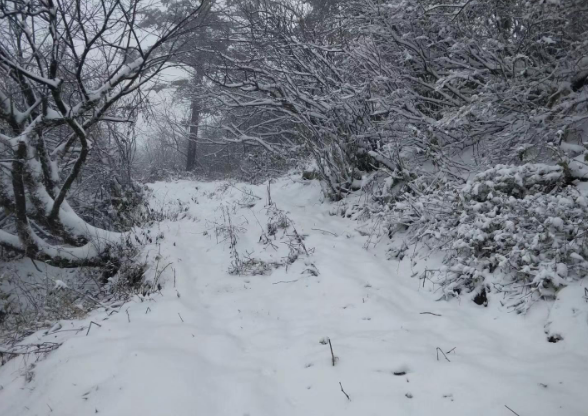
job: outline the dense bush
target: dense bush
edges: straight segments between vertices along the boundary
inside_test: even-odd
[[[478,296],[482,291],[487,293],[504,292],[510,306],[524,313],[537,298],[553,298],[557,290],[571,280],[583,277],[588,269],[588,199],[574,186],[569,184],[563,168],[559,166],[539,165],[506,166],[499,165],[477,175],[462,187],[448,182],[422,193],[405,194],[404,200],[394,205],[390,221],[393,231],[407,230],[413,239],[424,242],[431,248],[446,251],[445,267],[433,273],[433,281],[441,285],[445,298],[471,292]]]

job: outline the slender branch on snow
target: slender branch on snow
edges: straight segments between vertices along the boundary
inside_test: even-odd
[[[449,362],[451,361],[447,358],[447,357],[445,353],[441,348],[437,347],[436,349],[437,353],[437,361],[439,361],[439,352],[441,352],[445,359]]]
[[[90,321],[86,335],[87,337],[90,332],[92,325],[97,325],[95,326],[101,327],[101,325],[93,321]]]
[[[329,337],[328,341],[330,349],[332,360],[332,366],[334,367],[337,361],[338,361],[338,357],[335,356],[333,350],[332,344],[330,339]]]
[[[351,401],[350,397],[345,391],[343,388],[342,384],[343,383],[339,382],[342,393],[345,395],[349,402],[350,401]]]
[[[518,413],[513,410],[508,406],[507,405],[503,405],[514,414],[517,416],[520,416]]]

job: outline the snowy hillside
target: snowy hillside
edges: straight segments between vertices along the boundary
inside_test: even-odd
[[[440,266],[437,258],[388,260],[386,237],[366,250],[367,235],[357,230],[358,222],[336,215],[333,203],[322,200],[319,183],[289,177],[273,182],[270,187],[238,184],[181,181],[154,183],[151,207],[179,212],[179,217],[156,224],[149,232],[152,242],[144,247],[144,256],[152,266],[148,274],[160,291],[113,308],[99,308],[82,320],[62,321],[51,330],[30,336],[27,342],[63,342],[62,346],[44,357],[20,356],[0,367],[0,416],[54,415],[229,416],[426,415],[518,415],[522,416],[587,415],[588,304],[583,297],[586,282],[564,288],[555,303],[538,303],[525,315],[510,313],[497,302],[480,307],[468,298],[441,301],[433,286],[414,277],[416,272]],[[564,339],[548,343],[553,334]]]

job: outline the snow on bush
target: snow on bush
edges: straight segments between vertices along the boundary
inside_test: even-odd
[[[417,189],[394,206],[391,222],[392,231],[407,229],[414,240],[425,242],[430,248],[446,251],[445,266],[425,276],[441,286],[444,299],[470,292],[477,303],[485,303],[487,293],[504,293],[505,304],[518,312],[524,312],[539,298],[553,298],[566,283],[583,277],[588,269],[588,200],[575,187],[568,184],[563,167],[538,164],[520,166],[499,165],[479,174],[462,187],[446,183],[422,193]]]

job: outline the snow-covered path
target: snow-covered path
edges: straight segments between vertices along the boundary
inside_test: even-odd
[[[249,187],[260,199],[242,205],[243,191],[232,187],[220,192],[218,183],[159,183],[153,187],[160,204],[181,201],[191,215],[179,221],[165,221],[150,231],[164,239],[147,247],[146,256],[160,258],[160,269],[169,262],[162,292],[146,300],[137,299],[106,319],[104,310],[95,312],[84,321],[63,322],[64,328],[87,326],[91,320],[103,325],[84,332],[37,336],[42,341],[68,336],[64,345],[31,368],[32,380],[25,382],[22,359],[16,359],[0,369],[0,416],[43,415],[238,416],[341,415],[512,415],[513,411],[523,416],[588,414],[587,378],[588,374],[588,323],[576,331],[575,338],[548,344],[543,328],[549,308],[539,306],[524,317],[511,315],[492,304],[486,309],[469,301],[435,302],[439,295],[423,288],[411,275],[409,260],[401,264],[386,260],[384,243],[369,251],[362,248],[367,238],[355,231],[356,222],[328,214],[332,206],[320,202],[318,185],[283,179],[272,186],[272,198],[278,207],[286,211],[312,254],[264,276],[240,276],[228,274],[231,260],[228,241],[216,242],[213,220],[222,221],[222,206],[230,207],[233,224],[241,228],[236,249],[241,253],[278,261],[284,249],[263,248],[258,239],[267,221],[265,214],[266,187]],[[337,362],[333,368],[327,338],[331,340]]]

